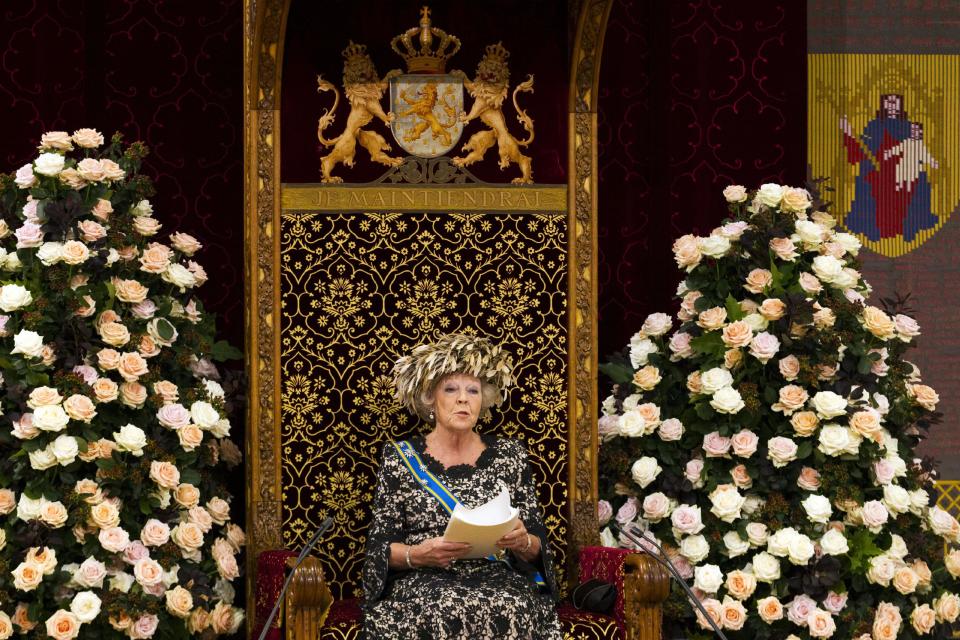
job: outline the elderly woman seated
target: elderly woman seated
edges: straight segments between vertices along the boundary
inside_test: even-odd
[[[426,436],[384,446],[366,551],[364,574],[364,638],[377,639],[442,638],[560,640],[562,634],[554,608],[556,586],[533,475],[527,463],[525,446],[513,440],[476,433],[477,420],[499,401],[512,381],[510,357],[485,339],[467,335],[449,335],[432,344],[421,345],[397,362],[393,372],[398,397],[406,407],[434,426]],[[455,503],[474,508],[497,496],[505,485],[520,516],[515,528],[496,542],[502,553],[490,558],[466,559],[471,546],[442,538]]]

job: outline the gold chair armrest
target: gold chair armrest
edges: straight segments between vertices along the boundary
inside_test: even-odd
[[[670,590],[669,574],[654,560],[648,556],[637,553],[628,555],[623,559],[624,591],[624,614],[627,640],[661,640],[662,628],[662,603],[668,597]]]
[[[314,557],[307,557],[294,573],[284,600],[284,623],[286,640],[318,640],[320,631],[333,602],[333,598],[325,581],[319,560]],[[295,558],[289,558],[286,565],[293,566]]]

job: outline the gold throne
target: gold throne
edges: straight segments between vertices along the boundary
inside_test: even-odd
[[[619,584],[619,600],[613,617],[584,613],[562,603],[559,610],[567,639],[618,638],[653,640],[660,637],[660,605],[670,589],[666,574],[648,557],[598,546],[597,500],[596,153],[596,86],[602,37],[612,0],[585,0],[580,3],[570,75],[568,184],[506,186],[469,181],[453,184],[280,185],[280,72],[289,0],[246,1],[246,159],[247,326],[250,382],[248,428],[248,606],[253,634],[278,594],[294,548],[299,550],[328,514],[336,524],[294,576],[283,613],[269,634],[302,640],[359,637],[357,599],[365,533],[380,450],[386,439],[402,439],[422,428],[395,404],[388,381],[391,362],[415,344],[455,330],[480,331],[514,353],[519,384],[501,410],[478,429],[518,439],[527,445],[564,593],[581,580],[595,576]]]

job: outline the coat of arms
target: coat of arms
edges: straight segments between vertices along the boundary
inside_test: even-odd
[[[323,133],[334,121],[340,95],[333,84],[318,76],[318,91],[334,91],[334,105],[320,116],[317,137],[322,145],[333,148],[321,161],[322,182],[343,182],[331,173],[338,163],[353,167],[357,144],[365,148],[373,161],[389,166],[403,164],[403,158],[390,155],[392,148],[383,135],[367,127],[378,120],[389,127],[398,146],[411,155],[422,158],[434,158],[445,155],[456,146],[465,127],[475,119],[489,128],[472,135],[462,147],[463,156],[452,158],[453,165],[464,167],[482,160],[487,150],[497,145],[501,170],[517,163],[522,173],[513,183],[533,183],[531,159],[520,151],[534,139],[533,119],[517,104],[518,92],[533,91],[533,75],[513,90],[512,99],[517,118],[528,135],[521,141],[509,132],[501,107],[507,96],[509,83],[508,52],[500,43],[488,46],[472,81],[461,71],[445,72],[447,61],[461,48],[459,39],[432,25],[429,8],[423,7],[419,24],[393,39],[391,48],[406,61],[407,73],[392,69],[381,80],[364,45],[350,44],[344,51],[344,92],[351,108],[344,131],[338,137],[328,138]],[[386,113],[380,105],[383,93],[389,87],[390,109]],[[475,100],[468,112],[464,107],[464,87]]]

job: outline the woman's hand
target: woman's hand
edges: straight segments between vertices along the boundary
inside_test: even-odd
[[[447,568],[452,561],[463,557],[470,551],[471,545],[467,543],[450,542],[441,537],[435,537],[412,546],[410,553],[411,561],[416,568],[426,566]]]
[[[501,549],[510,550],[520,557],[527,561],[538,556],[540,548],[539,538],[528,533],[522,520],[518,519],[517,523],[512,531],[503,536],[496,544]]]

